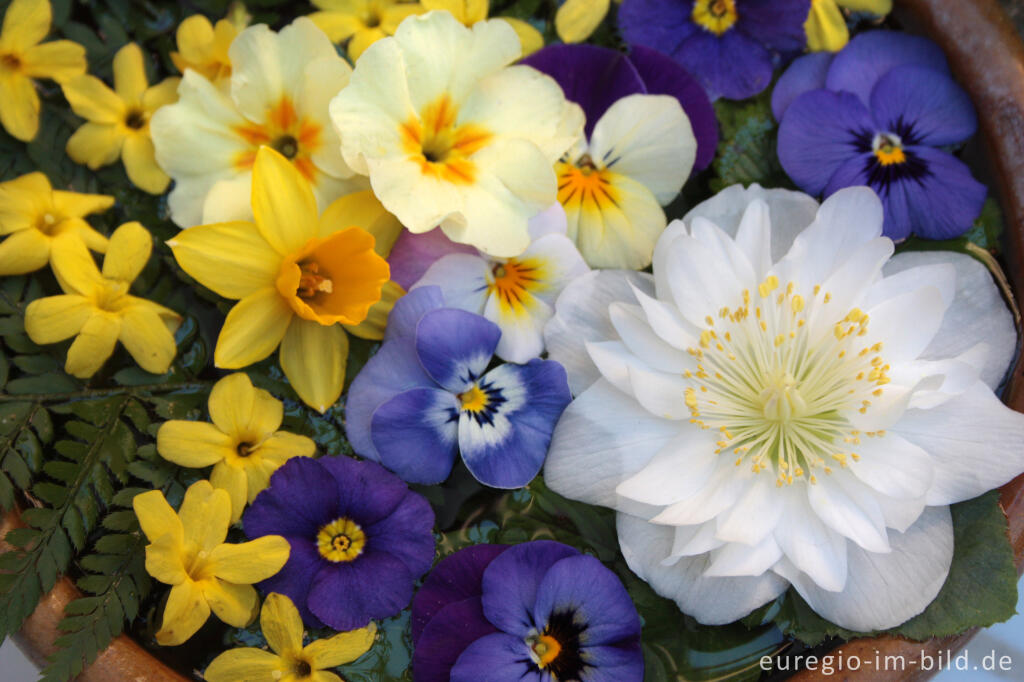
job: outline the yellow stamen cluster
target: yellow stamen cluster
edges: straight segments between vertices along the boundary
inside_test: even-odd
[[[329,561],[338,563],[352,561],[361,555],[366,543],[366,535],[360,526],[352,520],[346,517],[341,517],[321,528],[317,536],[317,544],[320,555]]]

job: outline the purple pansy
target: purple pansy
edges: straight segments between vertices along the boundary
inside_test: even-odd
[[[718,140],[717,123],[712,105],[701,85],[684,69],[672,59],[652,49],[638,45],[627,55],[612,49],[592,45],[568,44],[550,45],[523,59],[523,63],[551,76],[559,83],[568,99],[581,105],[586,117],[585,136],[591,137],[594,127],[612,104],[624,97],[636,94],[669,95],[677,99],[690,121],[698,146],[693,172],[707,168],[714,156]]]
[[[542,682],[550,680],[575,680],[582,682],[643,679],[644,665],[640,645],[641,622],[630,597],[617,577],[599,561],[559,542],[537,541],[511,546],[483,545],[466,548],[441,561],[429,575],[412,604],[413,650],[413,671],[416,682]]]
[[[629,43],[648,46],[673,58],[701,83],[711,98],[743,99],[755,95],[765,89],[771,81],[775,54],[799,51],[807,44],[804,24],[810,12],[810,0],[624,0],[617,18],[623,35]]]
[[[379,462],[408,482],[432,484],[446,480],[459,452],[471,473],[483,484],[499,488],[522,487],[535,477],[542,466],[556,422],[571,399],[564,368],[554,361],[533,360],[524,365],[503,364],[487,372],[502,332],[496,325],[481,316],[445,306],[439,288],[425,285],[400,298],[391,313],[383,345],[353,381],[346,405],[346,431],[356,453]]]
[[[952,78],[940,48],[927,39],[881,29],[856,36],[838,55],[815,54],[797,59],[781,77],[773,93],[772,109],[779,122],[778,154],[783,168],[799,187],[810,194],[828,196],[845,187],[867,184],[879,194],[885,207],[884,235],[898,241],[914,233],[933,240],[957,237],[971,227],[984,202],[986,191],[962,162],[943,148],[965,141],[977,128],[976,114],[968,95]]]
[[[279,573],[259,585],[262,591],[286,594],[298,608],[306,624],[312,627],[328,626],[342,632],[366,626],[371,620],[389,617],[402,611],[410,602],[415,581],[430,568],[436,547],[433,534],[434,514],[427,501],[378,464],[339,456],[314,459],[302,456],[290,459],[272,475],[269,487],[260,493],[243,516],[244,531],[250,539],[270,535],[283,535],[292,547],[288,561]]]

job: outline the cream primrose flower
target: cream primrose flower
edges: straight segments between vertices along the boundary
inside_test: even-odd
[[[343,156],[350,167],[367,176],[380,202],[415,234],[440,226],[452,241],[467,243],[495,257],[516,257],[530,245],[527,221],[556,201],[557,188],[553,165],[582,134],[583,113],[579,106],[567,101],[555,80],[525,65],[508,66],[522,55],[518,37],[505,20],[482,21],[467,29],[448,12],[435,11],[405,19],[393,36],[374,43],[361,55],[349,84],[330,104],[331,119],[341,136]]]
[[[253,165],[259,146],[270,146],[289,159],[312,184],[320,211],[335,199],[367,186],[364,180],[355,177],[340,155],[340,142],[328,118],[328,102],[348,83],[352,68],[337,53],[330,41],[308,18],[301,17],[275,34],[265,24],[248,27],[234,39],[228,52],[231,61],[230,96],[200,74],[187,68],[179,88],[179,102],[160,109],[151,120],[150,129],[159,165],[176,181],[168,200],[173,221],[183,228],[210,222],[207,213],[225,202],[244,203],[249,197]]]
[[[703,204],[667,229],[654,252],[654,281],[631,287],[611,270],[566,289],[557,302],[550,336],[562,342],[550,353],[556,360],[569,346],[562,334],[570,318],[601,375],[566,410],[555,432],[544,474],[550,488],[573,499],[616,508],[620,547],[632,570],[704,624],[730,623],[776,597],[792,584],[816,612],[842,627],[864,632],[896,626],[924,610],[944,584],[954,552],[950,505],[1002,484],[1024,470],[1024,416],[1005,407],[992,392],[1011,358],[1016,339],[1011,319],[987,271],[970,257],[949,252],[907,253],[892,258],[893,242],[881,236],[883,213],[879,198],[867,188],[841,189],[820,206],[800,193],[736,186]],[[578,389],[588,381],[570,365]]]

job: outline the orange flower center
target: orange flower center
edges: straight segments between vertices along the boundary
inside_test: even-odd
[[[584,157],[575,165],[567,163],[556,164],[556,172],[558,179],[558,200],[567,211],[580,210],[600,211],[609,209],[618,205],[617,194],[610,180],[611,171],[596,169],[588,157]]]
[[[552,636],[546,634],[541,636],[532,644],[532,649],[537,658],[537,667],[544,669],[557,659],[562,649],[561,644]]]
[[[510,259],[495,266],[492,271],[493,280],[489,287],[491,292],[495,293],[501,305],[505,308],[516,310],[522,308],[531,289],[536,289],[542,277],[540,265],[534,261]]]
[[[299,115],[289,97],[284,96],[277,104],[270,108],[264,124],[249,123],[235,128],[235,132],[251,145],[251,148],[239,153],[235,160],[235,167],[239,170],[252,169],[258,148],[265,145],[273,148],[291,161],[307,180],[315,182],[318,171],[312,160],[312,156],[323,146],[322,133],[322,125]]]
[[[8,53],[0,55],[0,71],[16,72],[21,70],[22,64],[21,60],[18,55]]]
[[[458,110],[448,95],[443,95],[423,109],[418,117],[414,116],[401,126],[403,145],[411,160],[419,164],[422,173],[454,184],[471,184],[475,182],[477,169],[470,157],[488,144],[493,136],[489,131],[477,125],[468,123],[458,124]]]

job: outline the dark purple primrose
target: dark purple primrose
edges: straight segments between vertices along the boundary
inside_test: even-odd
[[[544,682],[551,680],[577,680],[581,682],[642,681],[644,668],[640,644],[641,622],[629,596],[616,575],[596,559],[559,542],[535,541],[513,546],[483,545],[466,548],[441,561],[429,575],[412,604],[413,649],[413,673],[417,682]]]
[[[815,54],[797,59],[778,81],[772,97],[773,112],[780,123],[777,154],[785,171],[804,192],[826,197],[847,186],[868,185],[878,193],[885,207],[884,234],[899,242],[914,233],[929,239],[951,239],[970,229],[983,204],[987,189],[972,177],[969,168],[946,149],[965,140],[975,132],[977,125],[975,110],[966,92],[953,80],[941,50],[929,40],[899,32],[879,30],[858,35],[837,55]]]

